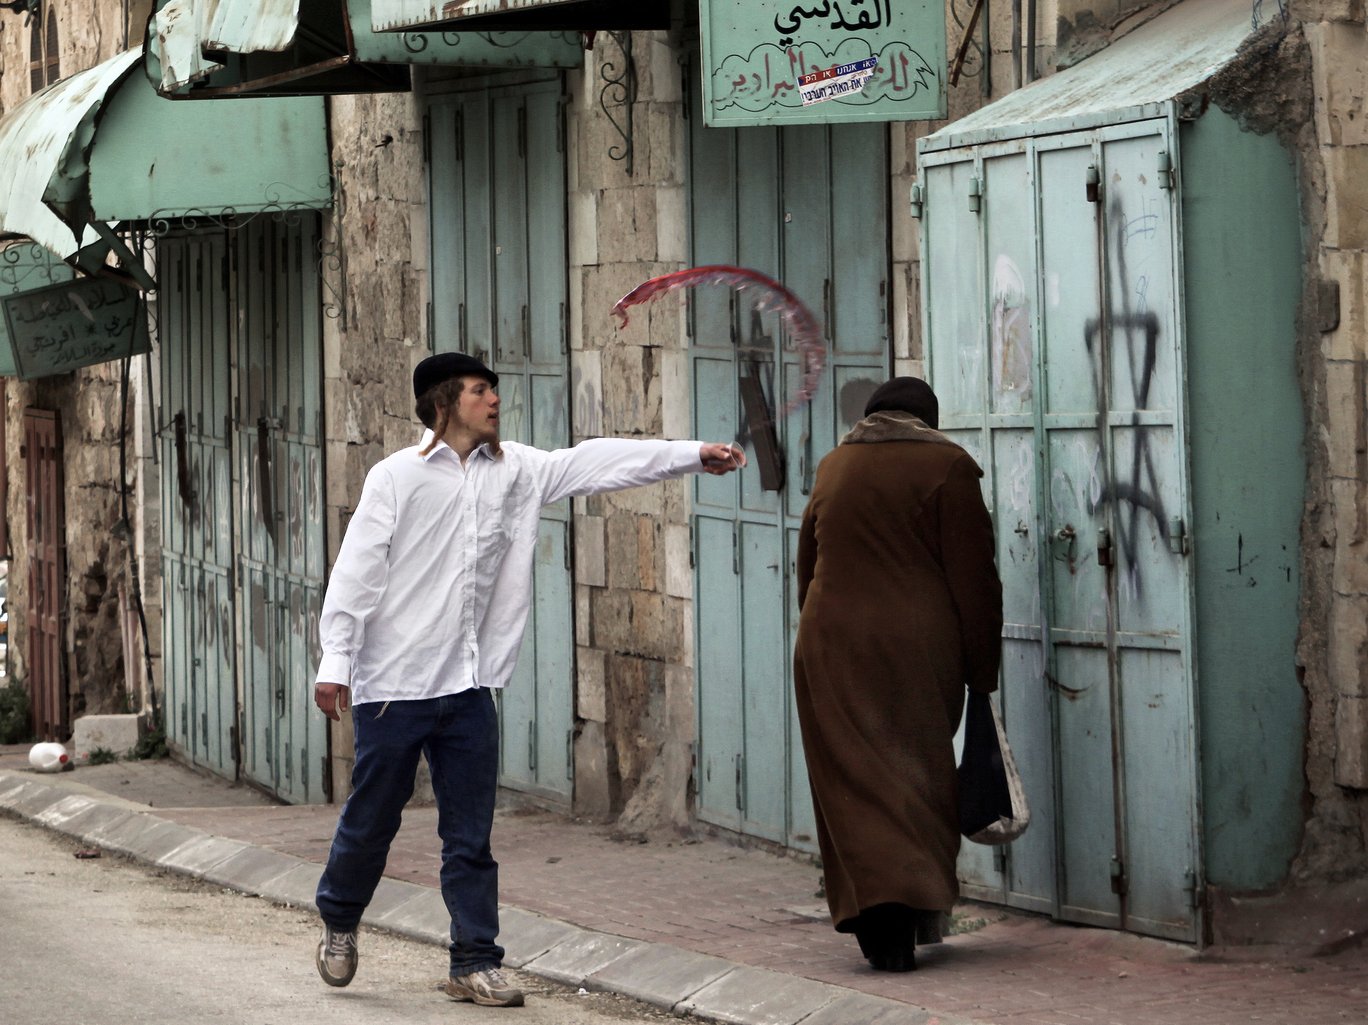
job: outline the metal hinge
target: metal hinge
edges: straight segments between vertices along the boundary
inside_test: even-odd
[[[1168,526],[1168,542],[1170,550],[1174,553],[1185,556],[1189,553],[1189,541],[1183,518],[1178,516],[1174,516],[1169,519]]]
[[[455,138],[455,158],[458,163],[464,162],[464,142],[465,138],[464,129],[464,111],[457,110],[454,126]]]
[[[922,217],[925,201],[922,186],[918,183],[913,183],[910,188],[910,202],[911,216],[916,219],[920,219]]]
[[[563,154],[566,148],[566,114],[569,102],[568,97],[562,97],[559,101],[557,106],[556,127],[556,142],[557,152]]]
[[[979,213],[981,209],[981,199],[984,189],[984,181],[978,176],[974,176],[969,179],[968,190],[968,205],[971,212]]]
[[[1201,888],[1198,884],[1195,872],[1190,869],[1185,872],[1185,881],[1184,890],[1187,896],[1187,906],[1194,910],[1198,908],[1202,897]]]
[[[735,757],[735,773],[736,807],[739,812],[745,813],[744,789],[744,767],[745,759],[744,754],[738,753]]]
[[[1125,896],[1128,890],[1128,882],[1123,863],[1119,857],[1112,857],[1110,866],[1111,886],[1112,892],[1119,896]]]
[[[696,568],[695,527],[693,522],[689,523],[689,565],[690,569]],[[697,754],[697,745],[695,745],[695,757]]]
[[[1088,202],[1097,204],[1100,200],[1100,171],[1096,165],[1089,165],[1086,170],[1086,197]]]
[[[1158,169],[1158,184],[1160,189],[1168,190],[1173,188],[1173,171],[1171,159],[1167,151],[1159,151],[1157,159]]]
[[[536,770],[536,748],[535,721],[529,721],[528,726],[528,765],[530,773],[535,776]]]
[[[528,129],[528,122],[526,106],[521,106],[518,110],[517,124],[518,142],[518,154],[520,158],[526,158],[528,150],[528,141],[527,137]]]
[[[428,343],[429,350],[435,346],[435,331],[434,310],[432,302],[428,301],[426,304],[425,319]]]
[[[432,134],[432,122],[431,113],[429,112],[424,114],[422,122],[423,140],[422,154],[424,163],[431,164],[432,154],[431,138]]]
[[[732,557],[733,571],[735,575],[740,575],[740,557],[739,530],[736,524],[732,524]]]
[[[573,781],[575,774],[574,749],[574,744],[575,730],[572,728],[567,731],[566,758],[566,779]]]

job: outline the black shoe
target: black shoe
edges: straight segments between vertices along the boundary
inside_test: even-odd
[[[903,949],[891,949],[867,958],[870,964],[875,971],[896,972],[914,971],[917,967],[914,948],[910,945]]]

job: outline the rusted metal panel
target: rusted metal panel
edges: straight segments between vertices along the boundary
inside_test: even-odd
[[[634,28],[661,29],[670,27],[670,4],[665,0],[373,0],[372,26],[378,32],[437,26],[449,26],[488,29],[571,29],[587,31]]]
[[[82,150],[90,145],[101,104],[110,91],[131,72],[142,55],[139,47],[47,87],[13,109],[0,120],[0,229],[29,237],[65,259],[96,240],[94,231],[85,226],[85,218],[74,220],[61,218],[49,204],[69,200],[81,187],[86,167]]]
[[[205,49],[241,53],[260,51],[283,51],[293,43],[299,24],[299,0],[201,0],[200,7]]]
[[[27,635],[29,680],[34,732],[45,740],[64,740],[70,735],[71,725],[63,670],[62,647],[65,569],[62,442],[60,416],[56,411],[27,408],[24,413],[26,488],[26,524],[29,553]]]

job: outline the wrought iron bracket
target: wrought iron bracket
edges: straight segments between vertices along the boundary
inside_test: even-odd
[[[610,159],[624,162],[625,174],[632,177],[634,167],[633,117],[638,85],[632,45],[632,32],[623,30],[602,33],[613,39],[622,53],[621,70],[616,62],[605,61],[598,72],[604,83],[599,96],[600,107],[623,142],[611,145],[608,152]],[[610,107],[621,107],[621,122]]]

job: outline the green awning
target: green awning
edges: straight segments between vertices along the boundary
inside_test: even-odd
[[[322,209],[331,205],[331,184],[324,104],[320,98],[250,99],[228,105],[185,105],[165,101],[137,69],[143,54],[140,46],[58,82],[31,96],[0,119],[0,232],[29,237],[67,261],[92,270],[91,254],[100,263],[100,242],[117,250],[122,246],[112,227],[121,222],[154,223],[207,214],[238,214],[300,208]],[[135,257],[124,252],[125,262],[135,274],[141,269]]]
[[[181,97],[319,95],[408,90],[411,65],[578,67],[582,62],[582,48],[576,32],[547,32],[379,33],[372,29],[372,0],[161,0],[147,25],[147,73],[163,95]]]
[[[377,32],[390,32],[416,28],[443,27],[460,31],[477,30],[522,29],[594,31],[628,29],[667,29],[671,27],[670,0],[372,0],[372,24]]]

